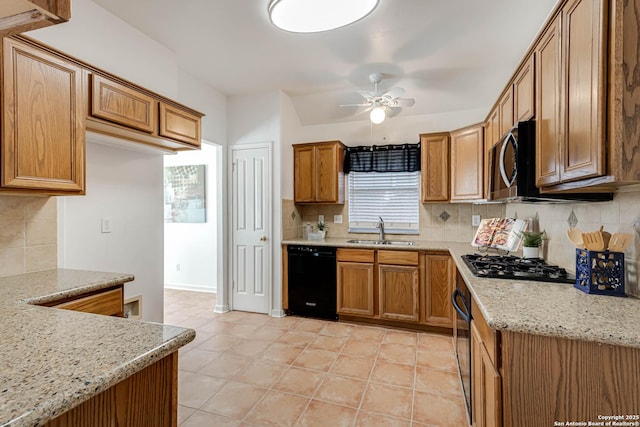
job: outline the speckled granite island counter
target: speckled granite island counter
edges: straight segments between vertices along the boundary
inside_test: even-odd
[[[93,398],[103,396],[106,390],[113,390],[126,379],[131,378],[169,358],[182,346],[193,340],[195,332],[190,329],[46,307],[36,305],[132,281],[133,275],[63,269],[56,269],[8,277],[0,278],[0,334],[3,348],[0,354],[0,426],[37,426],[44,425],[64,413]]]
[[[634,325],[640,325],[640,298],[624,298],[584,294],[569,284],[560,284],[531,281],[515,281],[499,279],[487,279],[474,277],[460,257],[476,251],[470,244],[432,241],[416,241],[414,246],[371,245],[348,243],[348,239],[327,238],[321,241],[310,241],[299,239],[282,241],[286,245],[310,245],[397,250],[448,251],[469,288],[478,306],[490,327],[499,331],[509,331],[640,348],[640,330]]]

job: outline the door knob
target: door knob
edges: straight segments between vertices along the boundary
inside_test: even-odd
[[[260,236],[260,241],[266,241],[267,239],[267,237],[266,236],[262,236],[261,238]]]

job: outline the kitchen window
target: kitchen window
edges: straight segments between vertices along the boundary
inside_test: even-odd
[[[379,231],[375,226],[381,216],[384,221],[386,232],[392,234],[419,234],[419,208],[420,174],[419,170],[411,172],[351,172],[347,175],[348,179],[348,200],[349,232],[375,233]]]

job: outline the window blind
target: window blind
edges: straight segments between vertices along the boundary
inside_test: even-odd
[[[419,190],[420,172],[388,172],[384,173],[366,172],[350,172],[348,176],[348,198],[349,232],[377,232],[375,225],[381,216],[385,224],[385,231],[397,234],[419,234]]]

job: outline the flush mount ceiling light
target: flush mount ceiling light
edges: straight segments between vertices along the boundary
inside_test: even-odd
[[[300,33],[309,33],[326,31],[346,26],[363,18],[373,11],[378,4],[379,0],[271,0],[268,7],[269,17],[274,25],[286,31]]]

